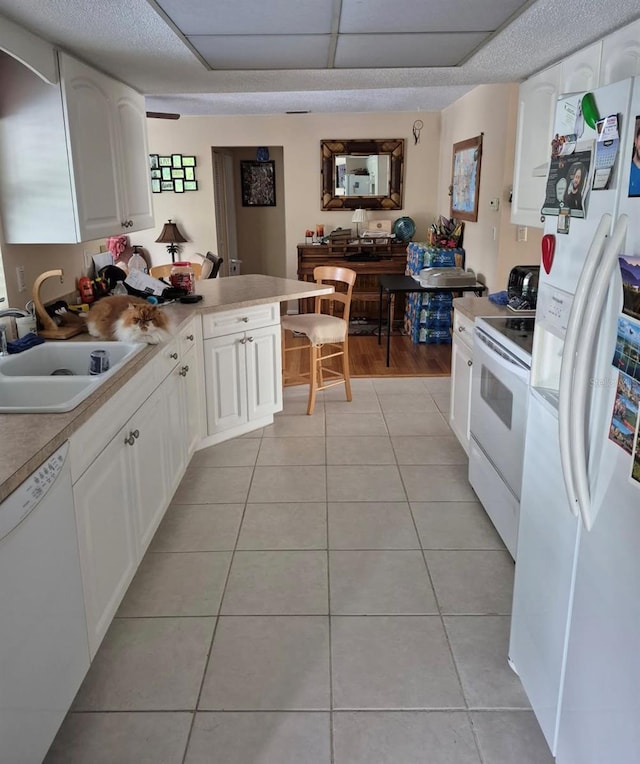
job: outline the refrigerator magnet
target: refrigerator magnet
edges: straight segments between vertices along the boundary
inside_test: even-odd
[[[557,233],[562,234],[569,234],[570,222],[571,218],[569,209],[564,209],[560,210],[557,220]]]

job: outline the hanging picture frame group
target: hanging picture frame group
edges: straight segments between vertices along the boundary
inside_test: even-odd
[[[196,156],[177,154],[167,155],[149,154],[151,181],[151,189],[153,193],[169,192],[182,193],[186,191],[198,191],[198,184],[195,176]]]

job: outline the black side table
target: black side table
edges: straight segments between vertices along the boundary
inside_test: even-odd
[[[383,293],[387,293],[387,332],[386,355],[386,366],[389,367],[391,330],[392,330],[392,318],[395,295],[399,293],[422,292],[434,293],[451,292],[473,292],[480,297],[488,287],[478,282],[469,286],[445,287],[421,286],[419,282],[409,275],[380,275],[379,280],[378,332],[378,344],[381,344],[383,300]]]

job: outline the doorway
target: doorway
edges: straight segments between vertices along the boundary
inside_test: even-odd
[[[229,266],[233,261],[237,264],[233,271],[244,274],[262,274],[286,278],[286,242],[284,196],[284,166],[282,146],[268,146],[269,161],[274,161],[275,183],[275,205],[263,206],[248,206],[243,204],[241,180],[241,161],[257,161],[258,146],[243,147],[213,147],[214,197],[214,210],[216,225],[218,254],[224,258],[224,275],[230,275]],[[263,146],[259,155],[264,156]]]

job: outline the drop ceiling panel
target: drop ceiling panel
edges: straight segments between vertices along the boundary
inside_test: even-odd
[[[224,36],[212,35],[190,37],[189,41],[212,68],[223,70],[287,69],[317,69],[326,67],[329,53],[330,35],[306,35]]]
[[[478,46],[487,35],[483,33],[443,33],[441,34],[393,34],[341,35],[338,40],[334,65],[338,68],[429,67],[446,67],[455,66]]]
[[[310,33],[321,34],[330,32],[333,6],[332,0],[271,0],[267,3],[263,0],[227,0],[223,2],[213,2],[209,0],[159,0],[158,5],[185,35],[202,34],[220,35],[275,34],[297,34]]]
[[[431,2],[411,0],[396,0],[392,3],[387,0],[343,0],[339,33],[396,32],[446,32],[493,31],[499,27],[512,15],[521,8],[529,4],[529,0],[448,0],[444,2]]]

